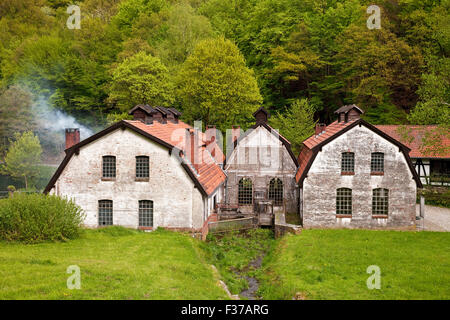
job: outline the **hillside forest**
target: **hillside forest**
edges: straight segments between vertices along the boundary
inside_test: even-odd
[[[129,118],[127,111],[137,104],[143,103],[156,106],[172,106],[182,111],[184,120],[189,123],[201,119],[204,125],[215,125],[222,131],[236,124],[246,128],[253,122],[252,113],[262,105],[272,113],[271,124],[289,139],[298,153],[301,141],[312,133],[315,122],[329,123],[335,120],[334,111],[344,104],[356,104],[365,111],[364,118],[372,124],[438,124],[447,131],[450,120],[450,0],[141,0],[1,0],[0,5],[0,163],[16,132],[33,131],[38,135],[46,156],[61,152],[64,125],[82,127],[82,135],[91,134],[118,120]],[[371,4],[380,7],[380,28],[368,28]],[[80,18],[76,26],[76,11],[71,5],[78,6]]]

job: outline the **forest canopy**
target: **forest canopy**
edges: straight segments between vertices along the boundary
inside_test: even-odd
[[[351,0],[200,0],[1,0],[0,8],[0,142],[8,141],[14,132],[33,129],[31,110],[34,101],[45,101],[52,108],[74,117],[82,124],[95,128],[105,126],[107,119],[126,117],[126,111],[139,103],[176,107],[184,113],[184,119],[189,122],[199,119],[223,129],[235,123],[245,127],[249,124],[251,113],[262,105],[284,123],[292,113],[308,110],[314,119],[304,113],[300,118],[317,121],[328,123],[334,120],[334,111],[342,105],[355,103],[365,111],[365,119],[374,124],[435,124],[448,125],[450,121],[450,0],[381,0],[377,1]],[[369,29],[367,7],[374,4],[380,7],[380,28]],[[72,14],[66,10],[73,4],[78,5],[81,13],[80,29],[68,29],[68,20]],[[24,122],[16,121],[15,115],[23,117]],[[281,134],[294,128],[281,128]],[[299,109],[299,101],[308,108]]]

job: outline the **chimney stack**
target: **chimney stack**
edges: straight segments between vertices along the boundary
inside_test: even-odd
[[[199,136],[197,130],[198,129],[193,129],[187,128],[186,131],[186,137],[185,142],[186,146],[185,148],[186,156],[189,160],[196,170],[198,170],[198,164],[200,164],[201,158],[200,160],[199,147],[200,147],[199,142]]]
[[[316,136],[320,134],[325,131],[326,127],[326,124],[321,123],[317,123],[315,127],[315,134]]]
[[[65,148],[67,149],[80,142],[80,129],[78,128],[66,128],[65,131]]]

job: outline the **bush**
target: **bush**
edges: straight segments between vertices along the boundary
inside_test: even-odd
[[[450,208],[450,188],[446,187],[432,187],[428,186],[420,190],[419,190],[417,198],[418,203],[419,203],[420,195],[423,195],[425,198],[425,202],[427,205],[431,205],[443,207]]]
[[[72,201],[62,198],[56,196],[40,194],[25,194],[15,193],[12,198],[4,199],[0,201],[0,239],[11,241],[20,241],[28,243],[35,243],[45,241],[54,241],[72,239],[78,237],[80,232],[80,225],[84,218],[84,214],[81,208]]]

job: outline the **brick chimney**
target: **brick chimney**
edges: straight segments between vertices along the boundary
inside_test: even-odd
[[[317,123],[315,127],[315,134],[316,136],[320,134],[326,130],[326,124],[321,123]]]
[[[199,142],[199,137],[197,129],[193,129],[187,128],[186,131],[186,145],[185,149],[187,158],[194,167],[197,171],[198,170],[198,166],[201,162],[199,148],[200,147]]]
[[[206,133],[206,145],[208,149],[209,150],[210,150],[212,156],[215,157],[215,148],[210,148],[209,145],[214,142],[216,142],[217,137],[217,133],[216,126],[214,125],[207,125],[205,135]]]
[[[65,148],[67,149],[80,142],[80,129],[78,128],[66,128],[65,131]]]

